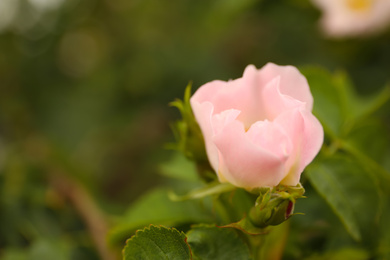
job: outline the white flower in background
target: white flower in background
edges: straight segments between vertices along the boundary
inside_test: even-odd
[[[15,0],[0,0],[0,32],[5,28],[7,28],[13,21],[14,20],[18,10],[19,6],[19,2]]]
[[[0,0],[0,33],[9,30],[22,34],[28,35],[32,31],[39,31],[46,33],[52,26],[56,17],[52,15],[48,18],[46,14],[52,12],[54,12],[61,8],[65,1],[66,0]],[[42,32],[41,35],[29,35],[29,37],[36,38],[42,36]],[[30,30],[35,27],[40,27],[39,30]]]
[[[43,11],[47,10],[56,9],[60,7],[64,0],[29,0],[30,3],[35,7],[40,10],[44,10]]]
[[[314,4],[318,6],[323,12],[323,16],[321,22],[322,27],[327,34],[332,37],[355,36],[372,34],[384,29],[390,24],[390,0],[312,0]]]

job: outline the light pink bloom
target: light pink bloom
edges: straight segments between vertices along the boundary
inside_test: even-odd
[[[247,66],[242,78],[226,82],[217,80],[207,83],[199,88],[190,100],[195,117],[201,128],[205,141],[208,157],[211,165],[216,172],[221,182],[229,182],[236,186],[248,189],[259,187],[271,187],[281,184],[294,186],[298,184],[303,170],[315,157],[323,143],[323,129],[320,123],[312,114],[313,99],[306,78],[293,66],[280,66],[270,63],[258,70],[252,65]]]
[[[372,34],[384,29],[390,24],[390,0],[311,0],[316,5],[324,12],[321,20],[321,24],[325,32],[332,37],[357,36]]]

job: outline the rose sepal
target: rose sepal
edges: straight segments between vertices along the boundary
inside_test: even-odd
[[[187,193],[183,195],[179,195],[172,191],[171,190],[168,194],[169,198],[173,201],[183,201],[187,200],[205,198],[203,197],[214,195],[218,195],[222,193],[229,192],[234,190],[238,187],[236,187],[229,183],[221,183],[217,181],[207,183],[206,186],[196,189],[192,190]]]
[[[198,124],[195,119],[190,103],[191,91],[192,83],[190,82],[186,87],[184,95],[183,100],[177,99],[169,103],[169,105],[178,109],[181,115],[182,119],[177,121],[171,125],[172,130],[177,141],[176,143],[170,144],[169,143],[168,148],[177,150],[181,152],[188,158],[195,161],[207,161],[207,156],[205,151],[203,135],[202,134]]]

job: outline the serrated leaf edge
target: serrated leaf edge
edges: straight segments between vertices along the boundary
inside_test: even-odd
[[[188,247],[190,254],[190,260],[194,259],[193,258],[193,254],[190,246],[187,241],[187,237],[185,233],[174,228],[175,227],[168,228],[162,225],[156,225],[150,224],[149,226],[142,229],[138,229],[133,236],[132,236],[126,240],[124,248],[123,247],[122,252],[123,260],[125,260],[124,256],[125,250],[128,246],[129,242],[131,242],[134,238],[138,237],[140,233],[144,233],[146,231],[152,231],[152,228],[155,228],[159,230],[164,229],[165,229],[171,232],[178,232],[179,234],[184,236],[184,241],[185,243]]]

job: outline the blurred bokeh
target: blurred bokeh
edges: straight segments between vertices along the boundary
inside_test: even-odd
[[[159,0],[0,0],[0,235],[0,259],[45,259],[100,259],[102,253],[95,249],[96,244],[83,214],[89,198],[97,208],[90,211],[113,219],[141,194],[164,180],[158,174],[158,165],[170,156],[170,152],[164,149],[164,144],[173,140],[169,124],[180,116],[176,110],[168,106],[169,102],[183,95],[185,87],[192,80],[194,88],[214,79],[226,80],[240,77],[246,65],[253,64],[260,68],[266,63],[289,64],[300,67],[308,64],[321,65],[333,71],[343,69],[349,73],[360,94],[367,95],[381,89],[390,77],[390,29],[368,38],[327,39],[319,29],[318,22],[321,13],[309,1],[295,0],[240,0]]]

